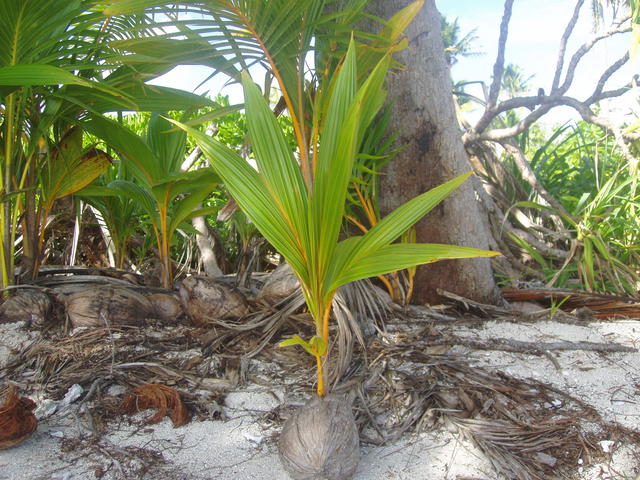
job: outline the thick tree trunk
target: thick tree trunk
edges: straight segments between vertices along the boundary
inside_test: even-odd
[[[412,198],[458,175],[471,170],[464,148],[456,117],[449,68],[445,59],[440,27],[440,16],[433,0],[429,0],[406,31],[410,46],[397,57],[408,68],[389,77],[390,100],[395,102],[391,128],[399,132],[399,143],[404,148],[398,156],[389,163],[382,178],[380,204],[383,215]],[[462,187],[416,225],[417,241],[421,242],[450,244],[487,249],[491,243],[487,216],[481,207],[474,189],[475,180],[466,182]],[[420,267],[415,278],[414,303],[431,303],[441,301],[435,291],[440,288],[477,301],[488,303],[496,302],[499,297],[488,258],[443,261]],[[371,5],[372,13],[382,18],[389,18],[402,8],[410,4],[412,0],[374,0]]]

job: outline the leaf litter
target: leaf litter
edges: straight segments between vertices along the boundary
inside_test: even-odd
[[[639,430],[604,418],[586,399],[572,395],[552,383],[510,374],[491,365],[479,365],[467,347],[457,347],[456,336],[463,330],[475,339],[474,328],[487,322],[477,317],[431,311],[402,313],[397,309],[383,322],[375,320],[377,334],[362,335],[361,326],[350,321],[337,323],[352,330],[350,336],[335,341],[342,349],[348,348],[349,362],[335,354],[333,367],[335,390],[352,396],[362,444],[375,448],[392,445],[421,432],[453,432],[469,441],[488,459],[497,478],[531,480],[580,478],[578,469],[609,461],[616,451],[603,452],[602,441],[611,441],[616,445],[640,445]],[[99,440],[122,421],[123,402],[108,394],[114,385],[150,394],[136,397],[137,407],[127,411],[142,410],[146,404],[160,408],[153,421],[171,411],[193,416],[196,421],[225,418],[225,395],[257,385],[273,387],[284,385],[284,399],[290,403],[307,396],[314,386],[310,384],[312,365],[306,355],[294,349],[278,349],[276,341],[293,333],[305,334],[309,327],[305,313],[280,307],[255,313],[245,322],[219,322],[206,329],[154,323],[141,328],[77,329],[66,335],[63,328],[50,329],[17,354],[0,374],[0,382],[12,381],[23,392],[34,398],[60,398],[76,383],[88,391],[80,401],[92,422],[85,445],[103,445],[93,451],[102,453],[102,472],[108,463],[114,478],[151,478],[144,468],[129,469],[107,457],[108,447]],[[256,418],[267,428],[279,429],[287,415],[284,404]],[[157,455],[153,448],[126,455]],[[184,410],[178,406],[179,396],[184,397]]]

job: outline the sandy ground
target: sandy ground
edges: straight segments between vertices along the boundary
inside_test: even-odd
[[[182,427],[173,428],[168,418],[155,425],[144,425],[145,412],[109,423],[104,435],[96,436],[85,410],[89,407],[73,398],[83,396],[79,391],[69,393],[68,401],[57,404],[57,411],[51,415],[52,403],[38,399],[39,428],[29,439],[13,449],[0,451],[0,479],[23,480],[148,479],[152,480],[221,479],[237,480],[254,479],[284,480],[289,478],[280,465],[276,449],[277,427],[270,420],[270,412],[288,402],[282,390],[249,385],[228,394],[222,407],[222,419],[194,421]],[[596,408],[607,422],[640,433],[640,353],[599,353],[574,351],[553,354],[555,362],[547,357],[454,347],[458,352],[470,356],[475,364],[501,370],[514,376],[541,380],[565,391]],[[476,447],[445,426],[438,431],[413,434],[396,443],[382,447],[362,446],[360,466],[354,478],[358,480],[388,479],[393,480],[499,480],[490,463]],[[516,321],[491,321],[481,324],[452,326],[457,336],[489,341],[496,337],[539,342],[568,341],[612,342],[640,349],[640,320],[627,320],[587,323],[583,325],[572,325],[551,320],[527,322],[520,318]],[[610,438],[599,445],[606,457],[605,461],[596,464],[590,458],[578,458],[571,478],[577,480],[640,480],[640,445],[634,445],[623,438]],[[0,337],[0,354],[20,346],[16,326],[4,325]],[[115,387],[111,392],[116,397],[124,392]]]

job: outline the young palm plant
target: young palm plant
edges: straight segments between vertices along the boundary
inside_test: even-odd
[[[81,194],[87,196],[119,196],[133,200],[148,216],[156,240],[163,271],[161,282],[164,288],[171,288],[173,277],[171,257],[171,247],[174,236],[178,229],[186,229],[191,232],[192,228],[186,222],[195,217],[217,212],[217,207],[200,208],[201,202],[209,196],[219,180],[217,175],[208,168],[185,172],[181,172],[181,165],[186,153],[186,136],[184,132],[172,130],[172,125],[161,116],[154,114],[149,122],[146,136],[142,138],[123,126],[113,121],[99,117],[88,120],[85,124],[85,128],[104,139],[123,158],[136,181],[124,179],[117,179],[111,182],[105,187],[96,186],[82,190]]]
[[[128,197],[107,195],[103,196],[86,195],[84,199],[91,208],[100,225],[108,251],[113,257],[113,266],[120,269],[124,269],[129,244],[131,239],[135,234],[141,219],[142,212],[138,203]],[[92,184],[90,188],[101,187],[107,187],[113,180],[128,180],[133,181],[133,177],[127,170],[124,162],[120,162],[111,167]]]
[[[296,478],[349,478],[356,470],[359,458],[358,433],[349,404],[339,397],[327,396],[324,370],[329,348],[329,324],[333,299],[339,287],[353,281],[443,259],[495,255],[495,252],[445,245],[393,242],[465,180],[470,174],[465,174],[415,198],[383,218],[365,234],[340,240],[346,201],[355,159],[365,131],[384,102],[384,80],[390,64],[390,55],[385,55],[359,87],[355,44],[352,40],[344,60],[328,89],[326,115],[316,127],[317,140],[312,149],[313,162],[312,181],[308,183],[267,102],[246,71],[242,75],[249,137],[257,166],[257,171],[235,152],[202,133],[182,127],[190,131],[236,201],[262,234],[285,258],[298,279],[315,326],[315,335],[307,341],[297,336],[281,342],[281,346],[299,345],[315,358],[317,373],[317,396],[292,416],[283,429],[279,443],[281,458],[286,469]]]
[[[151,34],[150,18],[142,14],[115,18],[103,15],[101,2],[89,0],[0,0],[0,288],[14,282],[15,251],[20,232],[23,239],[22,271],[27,276],[36,276],[39,261],[43,224],[54,201],[89,182],[106,166],[105,157],[97,152],[79,151],[77,138],[82,137],[82,125],[88,113],[98,116],[106,112],[129,110],[163,111],[169,109],[195,108],[213,103],[195,95],[164,87],[149,86],[144,83],[170,70],[175,64],[167,60],[122,56],[110,46],[114,39],[126,39],[134,43],[139,36]],[[23,228],[19,233],[19,220]]]
[[[393,242],[463,182],[471,174],[465,174],[415,198],[382,219],[364,235],[340,240],[345,203],[353,166],[363,134],[384,101],[383,83],[390,64],[389,54],[377,64],[363,84],[358,88],[355,47],[352,41],[343,63],[329,89],[328,109],[314,149],[315,165],[312,185],[307,185],[300,168],[269,106],[247,73],[242,73],[249,136],[257,166],[256,171],[235,152],[203,134],[183,125],[194,137],[239,205],[268,241],[284,256],[299,279],[307,305],[315,323],[316,333],[308,342],[297,336],[285,341],[281,345],[299,345],[316,358],[317,372],[317,395],[325,396],[324,365],[329,345],[329,322],[333,297],[340,286],[353,281],[443,259],[496,255],[495,252],[445,245]]]

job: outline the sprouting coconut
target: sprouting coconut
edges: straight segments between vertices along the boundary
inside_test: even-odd
[[[269,276],[256,298],[270,305],[274,305],[288,297],[296,291],[300,289],[300,283],[289,265],[284,263],[276,268]]]
[[[158,292],[160,291],[147,294],[141,291],[141,293],[145,294],[152,306],[156,317],[162,320],[169,321],[173,321],[183,312],[183,308],[176,294],[172,292]]]
[[[306,85],[295,85],[298,90],[283,94],[289,112],[300,112],[299,117],[292,115],[299,157],[295,155],[263,94],[247,72],[242,72],[248,134],[257,167],[253,169],[242,156],[209,136],[178,122],[172,122],[191,134],[223,181],[228,191],[255,226],[285,259],[298,280],[315,327],[315,335],[306,340],[297,335],[280,343],[281,346],[298,345],[315,358],[317,369],[317,396],[290,420],[281,437],[281,454],[286,467],[295,478],[342,479],[352,475],[358,460],[358,436],[349,405],[327,394],[324,370],[329,349],[329,325],[333,300],[338,288],[352,282],[443,259],[494,256],[496,252],[446,245],[394,242],[468,178],[470,173],[464,174],[416,197],[381,219],[363,235],[342,239],[345,209],[355,163],[364,134],[384,102],[384,80],[392,64],[391,55],[398,45],[399,36],[424,4],[424,0],[418,0],[396,14],[381,34],[388,36],[390,48],[375,61],[356,66],[358,46],[353,38],[336,74],[320,85],[310,111],[305,111],[305,104],[292,104]],[[283,91],[294,84],[281,84]],[[291,78],[305,79],[302,73]]]
[[[288,419],[283,428],[278,444],[281,462],[291,477],[297,480],[343,480],[351,478],[356,471],[359,461],[359,434],[352,411],[351,404],[343,395],[332,394],[322,397],[314,397]]]

